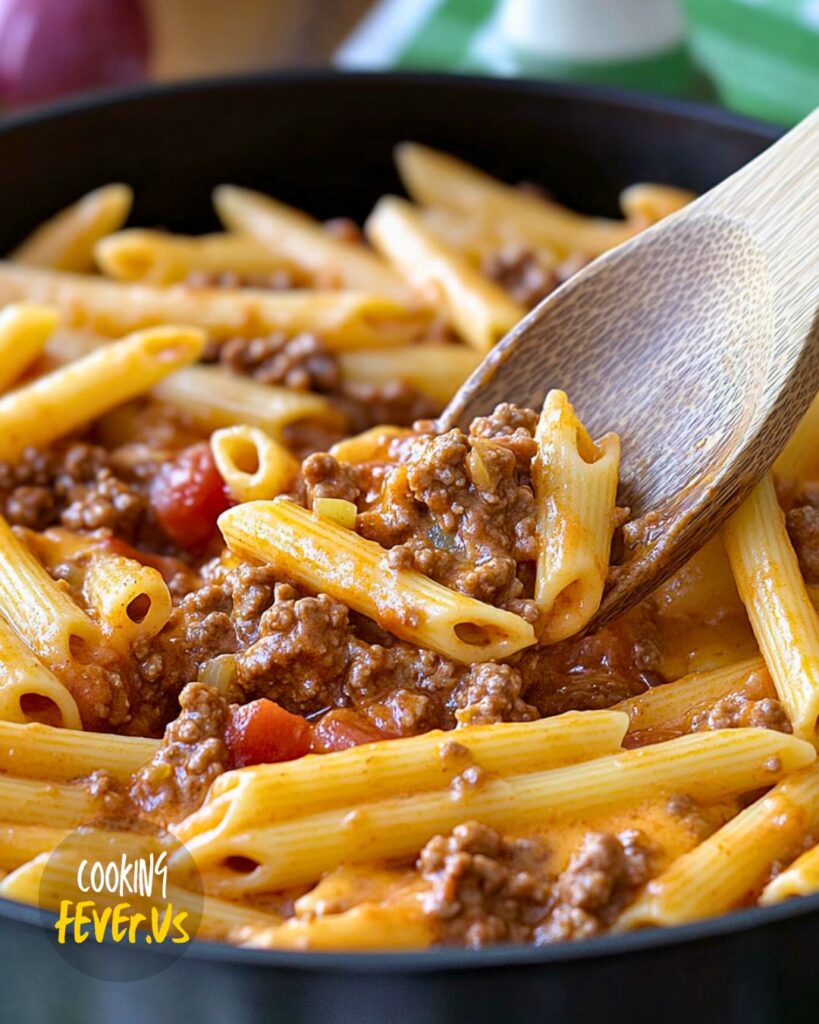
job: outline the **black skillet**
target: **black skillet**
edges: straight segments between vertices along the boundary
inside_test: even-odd
[[[188,84],[78,101],[0,122],[0,251],[5,251],[42,219],[95,185],[120,179],[134,185],[137,197],[133,223],[195,232],[215,227],[208,192],[223,180],[263,189],[323,217],[366,214],[377,195],[400,189],[389,153],[398,140],[413,139],[452,151],[508,180],[536,180],[574,208],[615,215],[618,190],[635,181],[653,180],[705,190],[756,155],[776,137],[776,130],[728,114],[673,101],[567,86],[441,77],[307,73]],[[669,931],[658,930],[544,949],[434,950],[419,954],[331,955],[251,951],[204,943],[192,945],[175,963],[158,951],[90,942],[74,951],[72,965],[57,954],[38,911],[0,900],[0,1020],[94,1024],[149,1022],[419,1024],[539,1021],[579,1024],[657,1022],[764,1024],[819,1021],[819,896],[764,910],[754,909]],[[101,981],[136,973],[148,975],[139,981]]]

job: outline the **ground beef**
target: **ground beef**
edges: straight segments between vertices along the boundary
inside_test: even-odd
[[[85,531],[105,527],[127,541],[135,540],[147,517],[148,505],[144,487],[133,477],[127,481],[114,473],[112,454],[103,448],[82,442],[66,442],[46,451],[27,449],[17,464],[0,463],[0,510],[12,524],[42,530],[59,523],[72,530]]]
[[[295,589],[286,584],[277,584],[273,604],[262,614],[259,624],[259,639],[237,656],[239,684],[248,694],[258,694],[262,683],[264,695],[295,710],[306,711],[337,703],[338,682],[346,668],[350,657],[348,634],[348,608],[326,595],[298,598]]]
[[[191,683],[182,690],[179,700],[180,710],[178,717],[168,725],[162,743],[148,764],[133,775],[130,791],[131,799],[142,814],[164,825],[184,817],[200,805],[211,782],[228,768],[229,758],[224,738],[229,712],[228,704],[220,692],[198,683]]]
[[[650,856],[644,837],[637,830],[628,830],[617,836],[606,833],[592,832],[587,834],[554,885],[548,919],[534,930],[533,939],[536,944],[545,944],[589,938],[606,930],[633,899],[637,891],[649,878]]]
[[[532,721],[539,717],[537,709],[525,703],[520,697],[523,684],[521,674],[507,664],[484,663],[471,666],[466,679],[456,692],[455,701],[457,708],[455,716],[460,726],[466,726],[514,721]]]
[[[805,504],[791,509],[786,516],[786,526],[798,558],[800,568],[806,584],[819,584],[819,502],[817,505]]]
[[[589,257],[580,253],[574,253],[554,267],[535,251],[516,242],[486,255],[481,264],[482,272],[501,286],[512,299],[529,309],[535,306],[552,291],[589,263]]]
[[[252,376],[263,384],[282,385],[300,390],[310,390],[322,393],[337,391],[341,385],[341,372],[336,358],[326,350],[319,339],[313,334],[305,333],[289,336],[283,333],[277,333],[264,337],[251,339],[235,338],[228,341],[220,348],[219,360],[233,372]]]
[[[291,272],[283,268],[266,274],[240,274],[233,270],[214,272],[195,271],[189,274],[184,282],[192,288],[248,288],[279,291],[288,290],[296,287],[299,283]]]
[[[361,489],[357,467],[339,463],[330,453],[313,453],[302,464],[302,475],[306,488],[307,506],[312,507],[314,500],[321,497],[332,497],[356,503],[361,495]]]
[[[551,884],[544,867],[547,859],[545,848],[532,840],[506,839],[493,829],[476,822],[468,822],[455,827],[448,836],[437,835],[428,842],[420,854],[417,866],[422,877],[431,884],[424,901],[424,912],[438,923],[441,941],[475,948],[501,942],[530,942],[534,928],[545,918],[551,897]]]
[[[694,712],[690,717],[687,731],[693,732],[732,728],[757,727],[788,733],[792,733],[792,726],[782,705],[778,699],[768,696],[765,692],[766,686],[756,673],[751,673],[740,691],[727,695],[708,708]]]
[[[508,406],[501,406],[493,418],[477,420],[468,436],[456,428],[441,434],[420,430],[405,448],[400,463],[384,475],[378,499],[360,510],[357,528],[362,535],[390,549],[389,562],[393,567],[415,569],[462,593],[513,611],[532,621],[537,617],[533,602],[525,596],[526,580],[536,557],[534,496],[529,475],[530,463],[536,447],[532,434],[537,418]]]
[[[512,299],[528,309],[536,305],[557,286],[559,282],[555,271],[544,262],[535,251],[518,244],[512,244],[487,255],[482,262],[481,269],[484,274],[502,287]]]
[[[229,589],[221,582],[207,584],[183,597],[163,629],[156,637],[134,643],[132,652],[140,682],[139,696],[133,707],[127,731],[137,735],[158,735],[168,720],[182,686],[196,679],[201,665],[212,658],[227,653],[233,653],[237,647],[236,635],[230,613],[232,606]]]
[[[434,836],[423,849],[416,866],[430,887],[424,898],[424,912],[437,922],[440,942],[477,947],[504,942],[545,944],[587,938],[601,933],[611,926],[649,877],[650,855],[643,836],[635,830],[616,835],[588,832],[564,871],[556,879],[547,872],[548,850],[535,839],[509,839],[481,823],[469,822],[455,827],[448,836]]]

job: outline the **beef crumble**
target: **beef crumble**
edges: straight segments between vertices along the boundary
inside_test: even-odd
[[[163,825],[179,819],[197,808],[201,803],[212,781],[228,768],[228,750],[224,739],[229,713],[228,704],[218,691],[198,683],[191,683],[182,690],[179,700],[180,715],[168,725],[162,743],[148,764],[134,774],[130,788],[130,798],[141,814]]]
[[[230,339],[208,353],[209,358],[219,361],[234,373],[251,377],[261,383],[313,391],[327,396],[344,414],[353,433],[381,423],[408,425],[421,418],[436,415],[441,408],[419,390],[402,380],[376,384],[345,379],[338,357],[327,349],[316,334],[304,332],[293,335],[280,332],[263,337]]]
[[[611,926],[649,877],[649,850],[640,832],[626,831],[617,836],[607,833],[589,832],[563,872],[555,878],[547,872],[548,852],[536,839],[509,839],[481,823],[469,822],[456,826],[448,836],[435,836],[424,846],[416,866],[430,888],[424,899],[424,912],[438,923],[440,942],[462,944],[474,948],[504,942],[530,942],[541,944],[584,939],[601,933]]]
[[[802,574],[807,584],[819,585],[819,493],[813,492],[808,496],[803,496],[800,500],[806,502],[791,509],[786,515],[786,527],[797,556]]]

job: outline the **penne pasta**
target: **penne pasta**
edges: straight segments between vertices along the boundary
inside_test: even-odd
[[[423,206],[441,207],[498,224],[517,240],[556,251],[560,257],[579,252],[595,256],[621,243],[637,233],[638,228],[633,224],[583,216],[553,202],[507,185],[451,156],[415,143],[404,143],[396,148],[396,160],[403,183],[411,197]]]
[[[232,498],[239,503],[274,497],[286,490],[293,481],[300,468],[299,461],[281,444],[256,427],[242,424],[217,430],[211,435],[210,442],[214,460]]]
[[[47,307],[22,304],[9,305],[0,312],[0,392],[7,390],[35,360],[41,354],[50,335],[56,327],[58,320],[57,312]]]
[[[373,384],[379,386],[398,381],[406,382],[443,407],[477,367],[481,357],[475,350],[460,345],[419,344],[397,348],[339,353],[339,364],[344,378],[353,383]]]
[[[619,204],[625,218],[641,228],[651,225],[678,211],[695,199],[697,195],[689,190],[653,183],[637,183],[620,192]]]
[[[640,897],[620,918],[616,927],[619,931],[654,925],[674,925],[715,915],[737,906],[743,898],[758,885],[773,862],[783,856],[808,832],[819,824],[819,769],[813,767],[780,782],[774,789],[742,811],[701,844],[682,856],[665,872],[647,885]]]
[[[239,425],[248,425],[259,429],[279,440],[286,426],[304,421],[314,420],[336,428],[343,428],[345,418],[324,396],[280,386],[264,385],[250,379],[227,373],[214,366],[191,366],[168,377],[153,389],[153,396],[187,414],[202,427],[210,430]]]
[[[764,906],[770,906],[798,896],[809,895],[819,891],[819,846],[815,845],[794,861],[791,865],[776,876],[765,886],[759,899],[759,903]]]
[[[39,825],[23,825],[0,822],[0,870],[10,872],[41,854],[49,852],[59,845],[70,833],[70,829]]]
[[[81,729],[82,725],[76,701],[67,688],[52,672],[41,663],[4,617],[0,614],[0,663],[3,669],[0,679],[0,736],[5,729],[26,728],[23,724],[55,709],[59,723],[70,729]],[[13,750],[0,750],[0,764],[3,757],[13,754]],[[30,610],[22,614],[36,621],[37,615],[32,616]],[[48,609],[47,601],[43,601],[43,611]],[[0,586],[8,596],[9,588]],[[0,565],[0,578],[4,574]]]
[[[379,201],[365,225],[365,231],[375,247],[388,259],[420,294],[426,295],[431,302],[440,301],[449,319],[464,341],[480,352],[486,352],[522,319],[526,310],[508,297],[501,287],[480,274],[459,254],[448,249],[425,225],[419,213],[405,200],[395,197],[385,197]]]
[[[726,667],[692,674],[673,682],[655,686],[636,696],[619,703],[615,708],[629,715],[627,744],[635,746],[666,739],[685,733],[692,717],[699,712],[706,712],[727,696],[742,692],[751,687],[763,697],[774,697],[776,693],[763,659],[756,657]]]
[[[196,329],[168,326],[138,332],[116,343],[98,349],[75,363],[58,369],[13,392],[0,397],[0,459],[16,461],[27,447],[41,447],[61,437],[106,411],[149,390],[155,384],[178,368],[199,358],[204,346],[205,336]]]
[[[94,264],[93,256],[95,244],[104,236],[119,229],[127,221],[133,201],[133,192],[125,184],[110,184],[90,192],[36,229],[9,257],[14,262],[28,266],[50,268],[62,271],[83,272],[92,271]]]
[[[577,417],[564,392],[552,390],[546,397],[536,431],[537,453],[533,462],[533,484],[537,505],[537,533],[538,553],[535,584],[535,600],[540,611],[539,636],[542,642],[553,643],[578,633],[593,617],[600,605],[608,571],[619,473],[620,438],[611,433],[595,444]]]
[[[336,807],[345,807],[361,801],[446,787],[467,768],[477,766],[483,772],[500,775],[549,769],[599,757],[619,751],[627,723],[622,713],[605,711],[571,712],[532,723],[510,723],[462,728],[453,733],[437,730],[413,737],[381,741],[330,754],[311,755],[283,764],[262,765],[225,773],[215,781],[202,808],[177,826],[176,833],[182,841],[208,833],[240,832],[255,826],[262,807],[268,823]]]
[[[125,782],[152,757],[159,742],[148,738],[79,731],[74,727],[56,728],[38,723],[21,724],[17,722],[0,721],[0,772],[32,779],[54,780],[65,782],[78,779],[100,769],[120,781]]]
[[[429,947],[435,940],[435,930],[416,899],[395,903],[365,902],[346,911],[305,920],[293,918],[279,925],[265,929],[251,929],[234,937],[243,945],[255,948],[288,950],[347,951],[417,950]]]
[[[20,902],[33,903],[45,910],[58,911],[62,902],[68,899],[78,900],[88,897],[78,886],[78,872],[83,858],[92,863],[118,863],[124,854],[133,859],[161,853],[164,844],[155,836],[93,829],[87,829],[73,835],[70,846],[51,852],[42,852],[20,866],[0,882],[0,895]],[[226,940],[235,932],[262,931],[276,927],[281,919],[276,915],[229,903],[170,882],[166,887],[164,897],[158,889],[156,897],[128,893],[127,899],[132,908],[144,911],[154,905],[161,911],[170,905],[176,913],[184,910],[191,937],[215,940]],[[112,907],[123,900],[124,896],[104,890],[92,894],[96,908]],[[2,850],[2,830],[0,830],[0,854]]]
[[[101,639],[99,629],[93,621],[70,597],[63,585],[55,581],[13,532],[6,521],[0,516],[0,611],[29,648],[51,668],[59,669],[78,660],[90,660],[94,649]],[[10,656],[14,656],[14,644],[7,635],[6,644]],[[25,664],[21,650],[16,653],[22,668]],[[20,594],[26,594],[26,600],[20,601]]]
[[[327,593],[394,632],[397,636],[461,662],[485,662],[505,657],[534,643],[533,627],[521,617],[460,594],[408,569],[390,569],[385,548],[306,510],[292,502],[280,498],[269,502],[252,502],[226,511],[218,521],[227,545],[236,553],[270,563],[291,579],[315,591]]]
[[[287,260],[311,274],[321,287],[338,287],[366,291],[387,296],[400,303],[412,302],[412,293],[397,274],[373,252],[363,245],[346,242],[334,237],[308,215],[257,192],[233,186],[223,185],[214,190],[214,205],[224,226],[229,230],[249,235],[264,245],[273,256]]]
[[[129,558],[111,554],[96,554],[90,559],[83,582],[83,595],[87,606],[95,611],[103,632],[114,645],[127,650],[132,642],[154,636],[165,626],[171,613],[172,603],[168,587],[158,570]]]
[[[701,733],[567,767],[483,780],[473,787],[444,788],[410,796],[391,797],[296,817],[268,825],[263,805],[253,826],[243,831],[204,831],[200,837],[181,828],[186,847],[216,892],[238,894],[266,891],[315,881],[325,871],[341,863],[398,859],[415,855],[430,837],[469,819],[495,827],[522,827],[525,823],[582,819],[584,815],[663,794],[684,793],[702,802],[713,802],[769,785],[814,761],[816,754],[810,743],[764,729],[737,729]]]
[[[382,425],[366,430],[359,434],[342,439],[330,448],[330,454],[339,461],[347,462],[353,465],[374,461],[386,461],[391,443],[397,439],[406,439],[413,435],[413,429]]]
[[[261,384],[251,379],[228,373],[216,366],[194,365],[172,373],[151,390],[155,398],[179,409],[206,430],[237,426],[250,426],[278,438],[287,426],[305,420],[315,420],[335,428],[342,428],[345,417],[323,396],[279,386]],[[50,358],[58,364],[66,364],[106,347],[106,342],[93,335],[60,330],[49,342],[47,351]]]
[[[66,327],[88,329],[104,336],[116,336],[160,324],[183,323],[202,328],[216,339],[262,336],[281,331],[292,335],[306,330],[320,335],[325,346],[334,351],[402,345],[422,334],[429,321],[428,315],[382,296],[348,291],[301,291],[277,292],[249,289],[203,289],[179,284],[166,288],[137,283],[125,283],[82,275],[61,273],[0,261],[0,305],[15,302],[44,303],[58,308]]]
[[[816,439],[819,434],[819,394],[817,394],[774,464],[773,471],[778,478],[787,482],[803,483],[807,480],[816,478],[819,473],[819,451],[816,444]]]
[[[67,829],[74,829],[93,820],[99,812],[99,800],[81,785],[56,783],[52,780],[29,780],[0,775],[0,821],[25,825],[33,825]]]
[[[291,271],[291,265],[284,260],[271,254],[267,248],[247,234],[217,233],[193,237],[140,229],[132,229],[109,235],[98,242],[94,251],[96,262],[103,273],[117,280],[142,282],[154,285],[169,285],[184,281],[193,274],[214,274],[230,271],[240,276],[262,276]]]
[[[807,593],[776,496],[772,478],[769,473],[722,528],[722,534],[739,592],[747,611],[762,654],[796,734],[815,741],[819,708],[819,620]]]

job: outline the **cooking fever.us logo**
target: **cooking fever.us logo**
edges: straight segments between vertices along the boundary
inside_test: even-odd
[[[204,901],[200,876],[186,848],[165,832],[126,833],[106,828],[88,828],[73,831],[44,861],[39,886],[39,907],[48,920],[52,943],[58,954],[83,972],[105,980],[137,980],[164,970],[185,951],[200,929]]]

